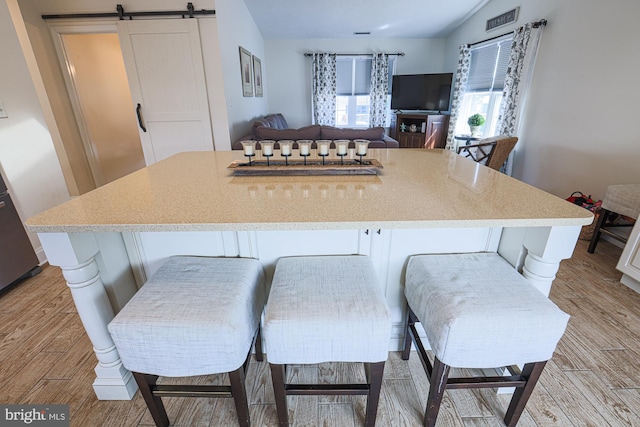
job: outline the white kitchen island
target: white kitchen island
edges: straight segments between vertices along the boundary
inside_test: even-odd
[[[591,212],[445,150],[399,149],[369,151],[368,156],[381,162],[384,168],[376,175],[309,176],[234,176],[227,167],[232,161],[242,159],[242,152],[195,152],[178,154],[29,219],[26,226],[39,235],[50,264],[60,266],[98,360],[94,389],[99,399],[130,399],[137,387],[130,373],[124,369],[105,325],[167,257],[175,254],[253,257],[262,261],[270,280],[277,258],[290,255],[359,254],[371,256],[392,312],[394,328],[389,350],[399,350],[404,312],[403,275],[408,256],[416,254],[489,251],[498,252],[542,292],[548,294],[561,260],[571,257],[581,228],[593,220]]]

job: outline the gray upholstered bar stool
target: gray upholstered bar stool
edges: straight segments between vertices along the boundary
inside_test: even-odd
[[[424,426],[434,426],[445,389],[500,387],[516,387],[504,419],[507,426],[515,426],[547,361],[551,358],[558,342],[564,333],[569,317],[496,253],[473,253],[475,254],[422,255],[410,257],[406,270],[405,293],[409,307],[405,329],[403,359],[409,359],[412,338],[431,384],[425,412]],[[465,368],[494,368],[509,367],[512,375],[502,376],[463,378],[449,378],[450,367]],[[434,355],[434,361],[432,365],[416,329],[415,322],[421,322]],[[516,364],[525,364],[521,373],[517,368]]]
[[[387,360],[391,328],[389,309],[379,285],[370,259],[365,256],[319,256],[282,258],[277,263],[265,312],[264,333],[268,359],[270,364],[279,422],[280,427],[289,426],[286,395],[367,395],[365,426],[373,427],[375,423],[385,361]],[[367,384],[296,384],[286,383],[286,364],[316,364],[325,362],[364,362]]]
[[[169,426],[169,420],[161,396],[200,397],[233,397],[240,426],[250,426],[249,412],[244,379],[254,341],[257,360],[262,360],[262,349],[260,339],[260,320],[267,295],[262,266],[256,259],[176,256],[169,259],[142,287],[107,326],[111,334],[124,366],[132,372],[153,418],[157,426]],[[215,374],[228,372],[231,386],[185,385],[168,385],[156,384],[158,377],[184,377]]]

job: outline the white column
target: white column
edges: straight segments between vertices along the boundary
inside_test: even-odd
[[[130,400],[135,393],[137,386],[130,372],[123,367],[118,353],[107,329],[107,324],[114,318],[114,312],[110,302],[95,259],[98,249],[98,244],[93,233],[40,233],[39,237],[50,264],[60,266],[69,287],[80,318],[93,346],[98,362],[95,369],[96,377],[93,386],[99,400]]]

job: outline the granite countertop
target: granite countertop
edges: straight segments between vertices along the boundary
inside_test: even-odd
[[[404,149],[369,150],[369,157],[379,160],[384,168],[376,175],[308,176],[234,176],[227,167],[232,161],[242,159],[242,151],[196,152],[182,153],[157,163],[37,215],[25,221],[31,232],[185,231],[341,229],[390,228],[549,226],[554,225],[579,226],[591,223],[593,215],[587,210],[446,150]]]

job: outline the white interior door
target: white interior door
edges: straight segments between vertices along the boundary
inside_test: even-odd
[[[146,164],[149,165],[180,152],[214,150],[200,40],[197,19],[165,19],[160,20],[118,21],[118,31],[134,106],[138,114],[140,135]]]

